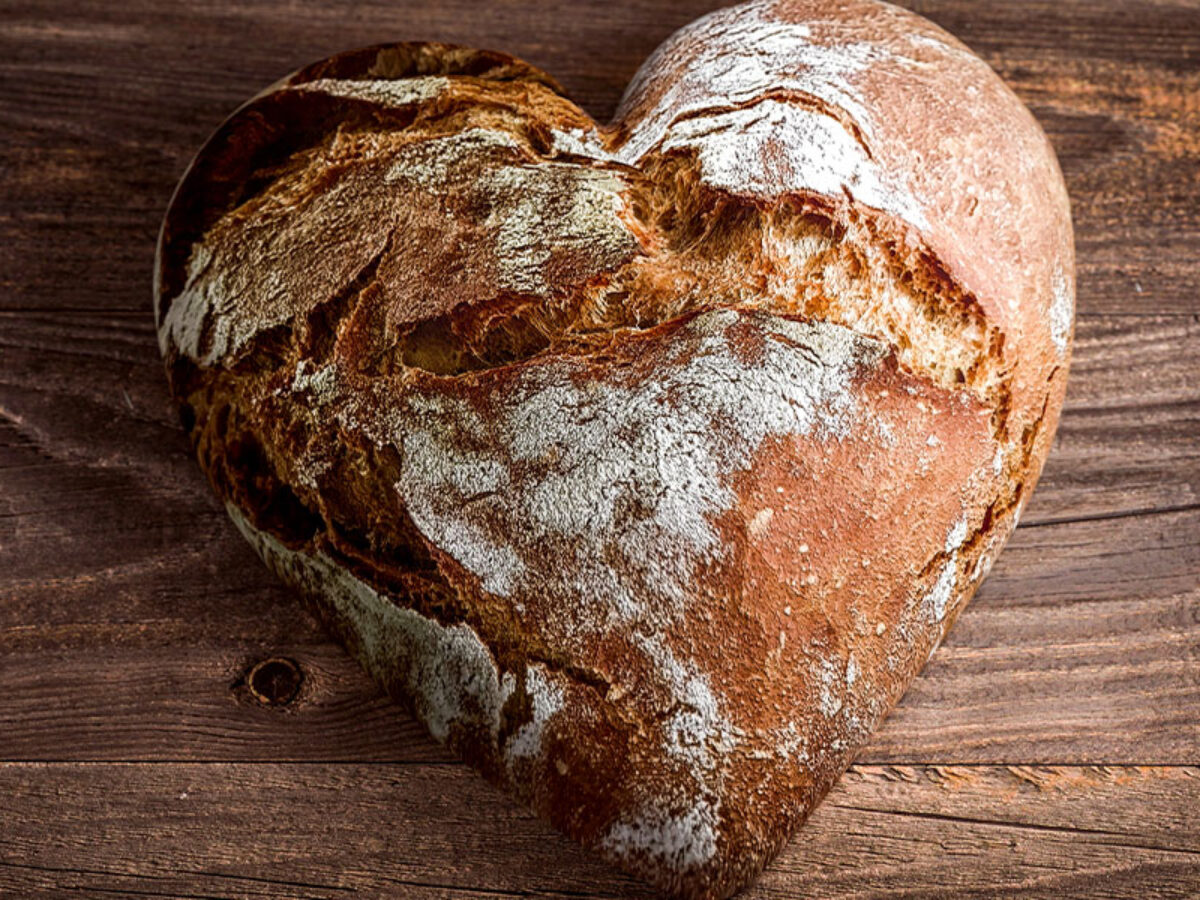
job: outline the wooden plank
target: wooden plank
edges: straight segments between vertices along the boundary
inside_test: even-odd
[[[856,767],[840,782],[750,897],[894,897],[1113,898],[1192,898],[1200,891],[1200,833],[1194,823],[1200,774],[1195,768],[955,767]]]
[[[1200,503],[1200,326],[1200,318],[1176,318],[1121,316],[1088,318],[1078,323],[1064,414],[1045,471],[1023,520],[1026,525],[1071,521],[1101,516],[1131,515],[1143,510],[1177,509]]]
[[[861,757],[869,761],[1074,762],[1195,762],[1200,738],[1200,626],[1197,622],[1200,514],[1195,511],[1019,529],[992,577]]]
[[[649,891],[608,868],[457,766],[365,764],[11,764],[0,765],[0,894],[56,896],[69,890],[132,895],[229,897],[290,896],[338,898],[355,892],[404,897],[550,896],[649,897]],[[1180,767],[856,767],[852,769],[745,898],[970,896],[1138,898],[1192,896],[1200,887],[1200,834],[1193,822],[1200,801],[1200,769]]]
[[[104,312],[85,317],[86,336],[72,341],[69,316],[50,312],[8,317],[0,342],[10,367],[0,375],[0,613],[0,759],[251,759],[446,760],[409,719],[388,703],[271,578],[235,534],[198,473],[168,405],[146,322]],[[1018,533],[976,601],[862,757],[873,762],[1194,762],[1200,729],[1200,627],[1194,615],[1200,580],[1199,390],[1192,361],[1200,352],[1200,327],[1188,318],[1101,317],[1082,323],[1073,381],[1057,447]],[[306,677],[296,701],[281,710],[260,707],[240,682],[250,665],[274,655],[296,659]]]
[[[568,6],[553,0],[524,4],[344,2],[323,4],[164,4],[147,0],[120,3],[28,0],[6,4],[0,38],[0,124],[6,133],[0,159],[0,303],[7,308],[146,310],[154,235],[174,182],[209,131],[241,101],[291,69],[336,51],[392,39],[437,39],[510,51],[550,70],[586,109],[606,119],[639,62],[671,31],[711,8],[710,2],[667,0],[619,4],[590,0]],[[1073,197],[1080,251],[1080,313],[1195,313],[1200,311],[1200,181],[1194,177],[1200,158],[1200,10],[1192,0],[1127,4],[1045,0],[983,5],[965,0],[932,0],[911,4],[978,49],[1032,107],[1055,142]]]
[[[448,760],[400,710],[386,702],[340,649],[330,644],[282,589],[263,584],[242,597],[233,586],[218,593],[156,592],[155,579],[137,573],[102,584],[33,590],[25,602],[5,601],[0,644],[0,759]],[[990,581],[860,758],[874,762],[1195,762],[1200,726],[1200,626],[1197,622],[1200,512],[1021,529]],[[246,691],[242,678],[254,663],[274,656],[295,660],[305,676],[298,698],[283,709],[263,707]],[[231,537],[227,552],[235,571],[258,580],[257,561]],[[34,610],[54,602],[55,594],[67,601],[42,624],[28,622]],[[99,593],[92,609],[80,608]]]

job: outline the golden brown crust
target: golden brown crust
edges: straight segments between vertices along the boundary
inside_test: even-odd
[[[1006,539],[1049,451],[1069,358],[1073,267],[1069,213],[1054,157],[1032,118],[985,65],[929,22],[870,0],[747,3],[699,20],[666,43],[635,79],[612,126],[598,127],[542,72],[501,54],[417,43],[367,49],[314,64],[256,97],[219,129],[182,181],[163,226],[156,272],[156,317],[172,383],[205,470],[243,531],[282,577],[303,590],[362,663],[440,739],[573,837],[681,897],[725,897],[755,875],[818,801],[940,641]]]

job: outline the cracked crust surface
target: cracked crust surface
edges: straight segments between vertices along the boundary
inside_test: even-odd
[[[301,588],[358,659],[442,741],[573,837],[679,896],[723,897],[750,881],[815,805],[928,658],[999,552],[1044,463],[1062,401],[1072,324],[1073,257],[1066,197],[1052,152],[1029,114],[984,64],[929,22],[881,3],[756,2],[713,13],[669,39],[634,78],[613,124],[600,127],[565,98],[551,77],[505,55],[429,44],[369,48],[311,65],[254,98],[217,131],[180,184],[162,229],[154,301],[171,382],[202,465],[241,530],[282,578]]]

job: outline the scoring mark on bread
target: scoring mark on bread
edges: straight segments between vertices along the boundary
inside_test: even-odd
[[[487,183],[487,193],[495,203],[486,225],[495,229],[500,270],[499,284],[502,289],[544,297],[552,292],[549,276],[550,265],[555,254],[594,258],[594,271],[610,268],[633,255],[639,245],[623,221],[625,182],[612,173],[562,164],[546,163],[539,166],[502,168]]]
[[[708,110],[739,106],[773,92],[788,91],[804,94],[848,113],[868,133],[872,119],[864,99],[853,84],[852,76],[877,60],[880,50],[875,44],[848,41],[833,47],[811,40],[814,24],[779,21],[772,14],[773,0],[765,0],[716,11],[701,18],[663,43],[640,70],[627,91],[616,118],[623,120],[637,109],[637,126],[621,150],[623,156],[639,160],[664,138],[673,123]]]

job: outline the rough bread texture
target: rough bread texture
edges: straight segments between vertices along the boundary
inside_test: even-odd
[[[1031,116],[984,63],[926,20],[872,0],[746,3],[703,18],[666,41],[634,79],[611,126],[596,125],[544,73],[504,55],[429,44],[375,47],[309,66],[250,101],[216,132],[180,184],[163,227],[156,270],[156,314],[172,387],[203,467],[241,530],[283,579],[297,586],[369,671],[446,745],[574,838],[674,895],[723,898],[752,879],[817,803],[938,645],[1014,527],[1049,450],[1065,388],[1073,318],[1073,249],[1067,197],[1051,148]]]

